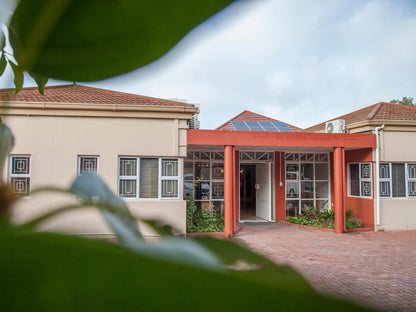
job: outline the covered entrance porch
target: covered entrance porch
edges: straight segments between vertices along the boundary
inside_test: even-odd
[[[193,180],[197,179],[200,191],[206,190],[205,197],[196,198],[205,209],[214,209],[224,212],[224,236],[229,237],[239,230],[240,222],[251,221],[284,221],[287,214],[301,214],[303,207],[318,207],[322,209],[333,209],[335,213],[335,233],[343,233],[345,228],[345,198],[347,191],[346,164],[346,152],[363,149],[367,152],[376,146],[375,136],[371,134],[330,134],[322,133],[233,131],[211,130],[188,130],[188,150],[193,158],[192,164],[185,162],[185,190],[190,166],[193,168]],[[205,176],[197,176],[200,168],[205,166]]]

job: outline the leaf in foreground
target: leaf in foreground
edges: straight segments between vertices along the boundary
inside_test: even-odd
[[[23,71],[29,71],[47,77],[71,81],[88,81],[99,80],[122,74],[150,63],[161,57],[182,39],[192,29],[228,5],[233,0],[162,0],[148,1],[126,0],[21,0],[13,15],[10,26],[10,42],[14,50],[16,60]]]

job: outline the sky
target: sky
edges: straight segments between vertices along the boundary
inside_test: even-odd
[[[213,129],[245,110],[268,116],[299,127],[305,128],[381,101],[400,99],[404,96],[416,98],[416,1],[408,0],[243,0],[233,4],[192,31],[166,55],[154,63],[124,75],[98,82],[80,84],[119,91],[167,99],[183,99],[190,103],[200,105],[201,129]],[[9,72],[0,79],[0,87],[10,87],[12,79]],[[25,77],[25,86],[34,86],[29,77]],[[0,18],[4,20],[6,11],[0,9]],[[52,80],[47,85],[66,83]]]

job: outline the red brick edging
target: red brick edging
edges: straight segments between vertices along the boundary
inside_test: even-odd
[[[333,232],[336,230],[327,228],[310,226],[306,225],[302,225],[289,222],[285,221],[278,221],[281,223],[285,225],[301,228],[306,229],[316,230],[321,231],[326,231]],[[373,229],[369,228],[353,228],[355,229],[350,229],[344,231],[346,232],[360,232],[373,231]]]
[[[189,237],[207,236],[224,236],[224,232],[195,232],[193,233],[186,233],[186,236]]]

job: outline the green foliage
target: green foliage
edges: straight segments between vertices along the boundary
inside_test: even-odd
[[[12,62],[9,63],[12,69],[14,74],[14,79],[15,91],[16,95],[21,90],[23,86],[24,78],[23,70],[19,66]]]
[[[215,246],[211,249],[227,255],[223,257],[232,260],[247,257],[252,264],[252,256],[257,259],[255,267],[260,267],[265,271],[261,274],[257,274],[257,270],[238,270],[226,269],[217,272],[172,262],[169,258],[159,259],[136,253],[113,244],[71,236],[43,233],[22,235],[12,231],[0,230],[0,273],[2,277],[0,288],[3,300],[0,301],[0,311],[70,311],[87,312],[124,311],[184,311],[188,310],[201,311],[255,311],[259,310],[302,311],[367,311],[355,305],[321,295],[312,290],[301,276],[289,267],[277,267],[272,263],[265,263],[265,259],[227,241],[219,242],[208,238],[202,244]],[[240,254],[233,255],[236,249]]]
[[[0,62],[0,76],[2,76],[6,67],[7,63],[7,61],[5,57],[5,54],[3,53],[1,53]]]
[[[416,103],[413,102],[414,99],[410,97],[402,97],[402,100],[394,99],[390,101],[392,103],[405,105],[412,106],[416,106]]]
[[[1,185],[3,181],[1,181],[4,175],[3,176],[4,165],[14,144],[14,138],[9,128],[0,121],[0,183]]]
[[[234,0],[212,0],[208,1],[196,0],[166,0],[148,1],[126,0],[21,0],[13,15],[9,29],[9,37],[20,72],[28,71],[42,78],[41,82],[48,77],[71,81],[91,81],[104,79],[125,73],[153,62],[168,52],[184,36],[195,27],[231,3]]]
[[[331,229],[335,228],[335,214],[333,210],[326,210],[321,212],[316,208],[308,207],[302,211],[302,215],[295,217],[290,216],[286,217],[286,221],[297,224],[318,227],[327,228]],[[346,212],[346,229],[360,228],[362,227],[361,220],[353,215],[350,207]]]
[[[222,232],[224,228],[224,216],[222,213],[218,213],[214,211],[202,211],[196,204],[192,193],[187,202],[187,224],[186,228],[188,233],[201,232]]]

